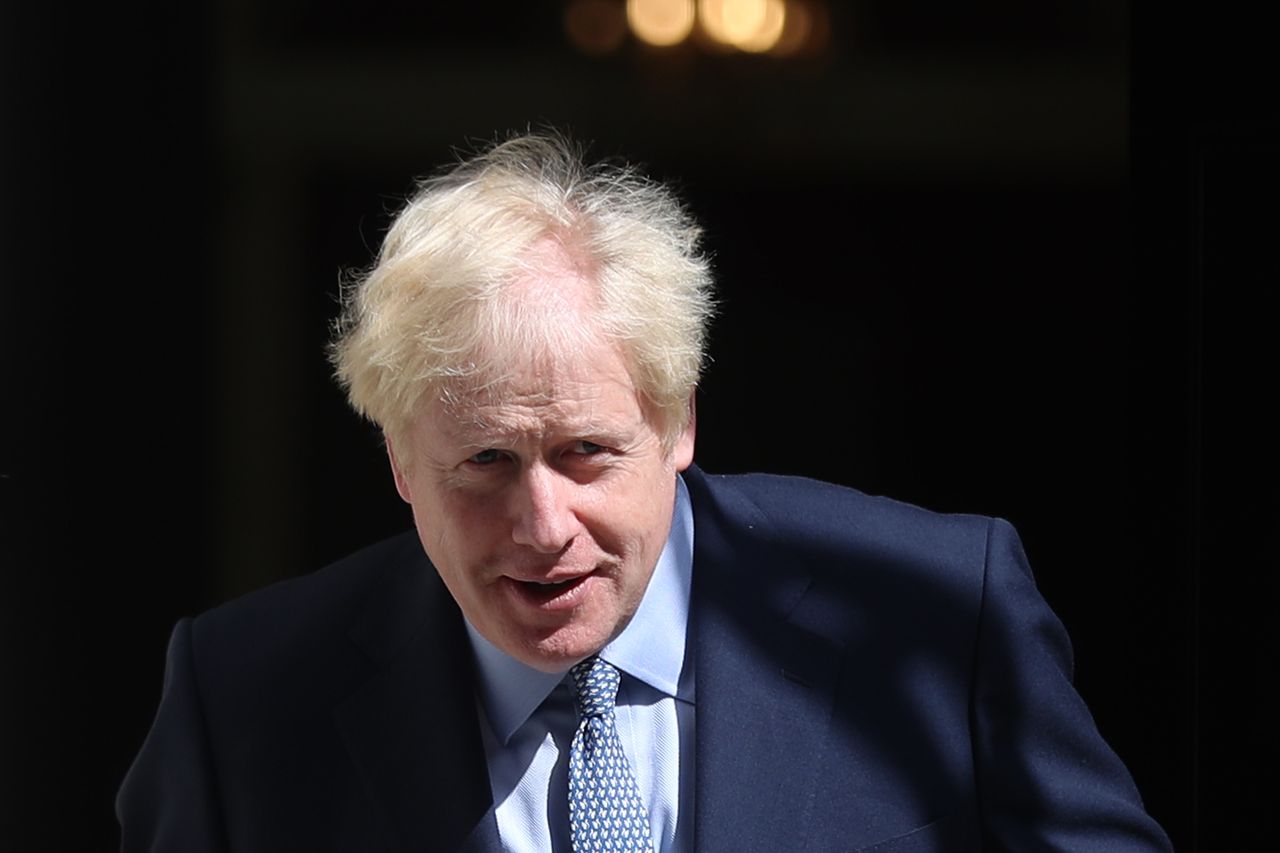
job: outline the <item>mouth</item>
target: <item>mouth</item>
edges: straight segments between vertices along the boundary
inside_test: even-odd
[[[594,570],[586,574],[558,581],[523,580],[507,577],[508,585],[523,602],[544,609],[559,609],[576,606],[583,594],[585,585],[596,574]]]

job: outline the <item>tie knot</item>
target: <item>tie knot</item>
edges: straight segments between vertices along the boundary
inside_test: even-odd
[[[620,672],[614,667],[597,656],[593,656],[572,667],[571,673],[575,689],[575,703],[577,712],[580,717],[599,716],[613,711],[620,682]]]

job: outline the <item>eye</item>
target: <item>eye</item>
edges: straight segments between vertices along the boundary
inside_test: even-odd
[[[574,442],[572,446],[572,452],[578,455],[585,456],[595,455],[604,452],[606,448],[599,444],[589,441],[582,440]]]
[[[467,462],[479,465],[490,465],[501,460],[501,455],[500,451],[491,448],[479,452],[468,458]]]

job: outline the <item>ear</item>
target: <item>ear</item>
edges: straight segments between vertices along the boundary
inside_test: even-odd
[[[673,463],[678,472],[684,471],[692,464],[694,453],[696,430],[696,388],[690,395],[688,406],[689,414],[687,424],[677,438],[673,448]]]
[[[389,435],[384,434],[384,438],[390,465],[398,493],[405,502],[412,504],[412,495],[410,485],[403,468],[398,460],[393,442]]]

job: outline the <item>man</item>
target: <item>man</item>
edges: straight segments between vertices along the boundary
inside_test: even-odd
[[[695,396],[712,298],[697,227],[668,191],[623,167],[589,166],[559,137],[513,138],[425,183],[390,228],[375,267],[349,292],[332,355],[353,406],[383,428],[396,489],[412,508],[417,531],[374,546],[321,571],[233,602],[175,628],[159,714],[117,800],[125,850],[979,850],[1163,850],[1169,846],[1070,684],[1070,650],[1063,630],[1036,591],[1014,531],[1001,520],[941,515],[825,484],[782,477],[710,477],[694,467]]]

